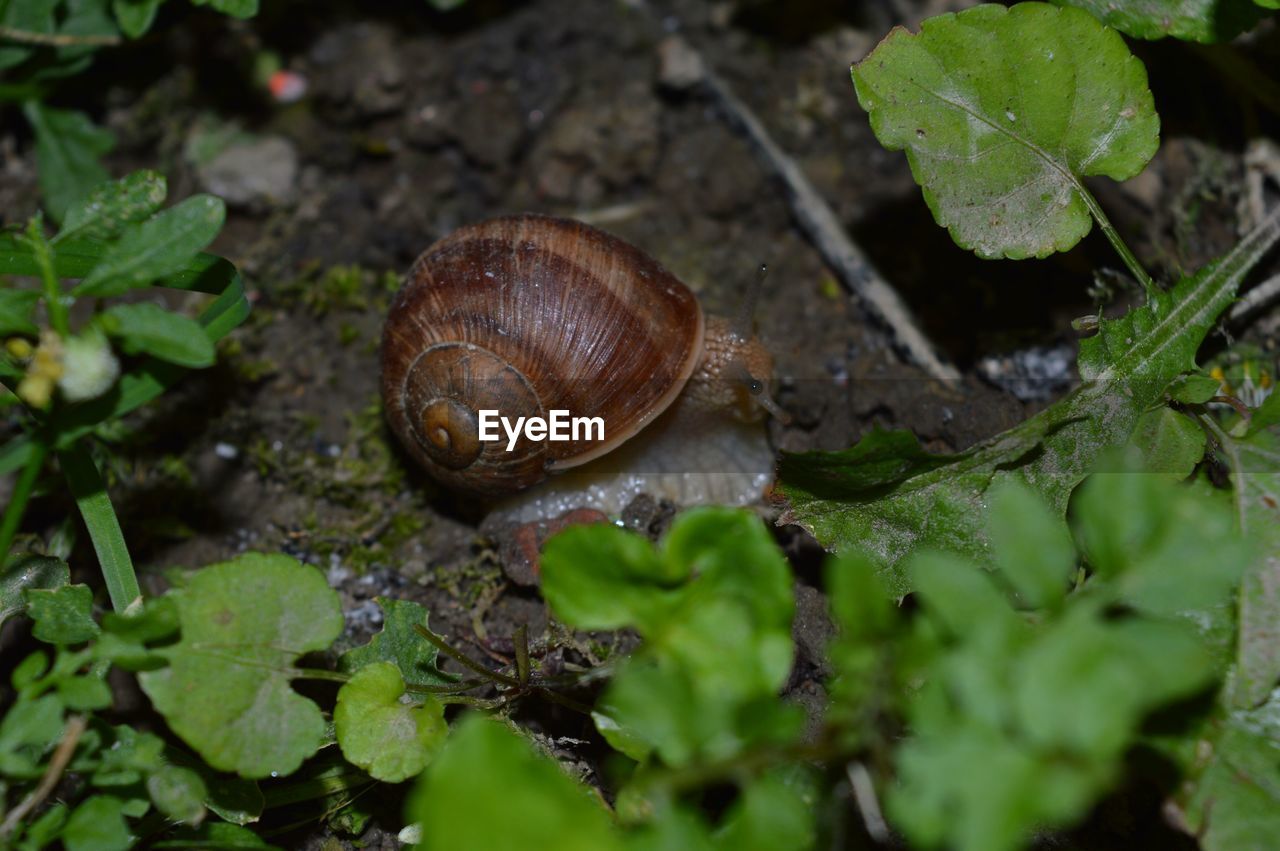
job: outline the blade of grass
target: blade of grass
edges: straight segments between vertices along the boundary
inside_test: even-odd
[[[31,449],[22,473],[15,486],[9,502],[0,521],[0,566],[7,562],[12,544],[19,527],[31,494],[48,452],[48,444],[42,440],[31,442]]]
[[[113,608],[118,613],[122,613],[141,593],[120,525],[97,467],[83,444],[76,444],[59,451],[58,456],[69,486],[84,520],[100,563]]]

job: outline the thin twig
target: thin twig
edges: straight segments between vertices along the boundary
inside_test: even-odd
[[[64,730],[63,736],[38,784],[6,817],[0,827],[0,841],[8,838],[26,816],[34,811],[55,788],[64,770],[71,759],[80,738],[87,726],[87,718],[81,714],[68,717]]]
[[[777,145],[748,106],[737,97],[723,80],[709,70],[704,75],[704,84],[719,103],[729,120],[744,131],[767,166],[779,176],[787,188],[791,207],[797,221],[829,266],[833,268],[848,289],[862,300],[863,304],[888,327],[905,355],[937,380],[958,381],[961,374],[938,354],[899,295],[874,267],[859,247],[848,237],[831,208],[812,185],[796,162]]]
[[[846,766],[846,773],[849,780],[854,802],[858,809],[868,834],[876,843],[886,843],[892,836],[882,813],[872,778],[863,762],[853,761]]]
[[[4,26],[0,26],[0,39],[26,44],[59,47],[88,46],[114,46],[122,43],[122,39],[117,36],[87,34],[83,35],[56,33],[41,33]]]
[[[1228,322],[1240,322],[1262,309],[1280,297],[1280,274],[1277,274],[1255,286],[1243,295],[1231,309],[1228,315]]]

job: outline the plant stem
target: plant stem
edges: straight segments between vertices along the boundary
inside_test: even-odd
[[[113,46],[121,44],[122,40],[117,36],[88,34],[84,35],[33,32],[6,26],[0,26],[0,39],[26,44],[60,47],[83,46]]]
[[[320,680],[344,683],[350,681],[350,675],[340,672],[323,669],[307,668],[296,668],[292,670],[296,677],[302,679]]]
[[[21,475],[16,483],[9,503],[0,522],[0,568],[8,561],[9,553],[34,487],[48,452],[48,443],[44,440],[38,440],[33,442],[33,452],[29,457]]]
[[[118,613],[122,613],[141,593],[120,525],[97,467],[82,443],[78,442],[57,454],[71,491],[87,527],[104,576],[113,608]]]
[[[1090,212],[1106,237],[1136,280],[1143,286],[1149,300],[1157,294],[1158,290],[1153,280],[1120,236],[1097,201],[1081,182],[1077,181],[1076,187]]]
[[[453,694],[467,691],[478,686],[490,684],[491,680],[471,679],[452,684],[440,685],[412,684],[406,683],[406,691],[413,693],[431,694],[435,695],[444,694]]]
[[[528,685],[530,676],[530,665],[528,639],[528,629],[526,624],[522,624],[515,630],[514,638],[517,678],[522,686]]]
[[[31,246],[44,288],[46,306],[51,326],[64,340],[70,337],[70,329],[67,308],[62,299],[62,292],[59,280],[55,272],[51,251],[45,238],[38,218],[32,218],[28,225],[26,235]]]
[[[489,679],[511,687],[521,687],[521,683],[518,679],[493,671],[474,661],[451,646],[442,638],[421,625],[415,625],[414,629],[442,652],[469,669]]]

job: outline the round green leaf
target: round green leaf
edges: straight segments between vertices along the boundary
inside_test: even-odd
[[[205,785],[199,774],[190,769],[171,765],[166,765],[148,777],[146,787],[152,801],[158,810],[172,820],[188,824],[197,824],[203,819],[206,812],[204,802],[207,792]]]
[[[184,587],[171,593],[178,606],[182,640],[156,650],[169,661],[169,667],[140,674],[140,682],[155,706],[181,738],[198,751],[212,767],[251,777],[290,774],[324,742],[325,722],[318,705],[289,689],[289,681],[298,675],[292,663],[301,654],[326,649],[341,632],[343,623],[339,599],[318,571],[283,555],[248,554],[198,571]]]
[[[948,228],[956,243],[984,257],[1041,257],[1072,247],[1091,230],[1091,197],[1083,190],[1082,177],[1101,174],[1121,181],[1140,173],[1157,148],[1159,124],[1143,65],[1130,52],[1119,35],[1082,10],[1029,2],[1009,7],[986,5],[925,20],[918,35],[896,28],[852,73],[860,104],[870,113],[872,128],[886,148],[906,150],[911,169],[938,224]]]
[[[361,668],[339,691],[334,716],[336,734],[344,757],[381,781],[399,782],[421,773],[439,749],[447,735],[443,706],[437,699],[428,695],[420,706],[400,702],[406,691],[399,669],[392,662],[375,662]]]

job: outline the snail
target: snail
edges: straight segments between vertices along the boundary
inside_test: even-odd
[[[580,222],[536,214],[491,219],[463,227],[430,246],[415,262],[391,306],[382,337],[382,394],[389,425],[410,454],[433,478],[448,487],[491,501],[506,498],[509,516],[520,520],[551,516],[571,507],[593,507],[614,515],[641,490],[683,504],[708,503],[744,504],[758,499],[772,478],[774,458],[760,423],[766,411],[782,415],[769,395],[773,358],[750,332],[749,310],[738,323],[705,314],[691,290],[649,256],[619,238]],[[531,439],[527,431],[511,439],[481,440],[483,420],[495,411],[507,419],[546,417],[555,410],[604,421],[603,437],[587,432],[562,441]]]

